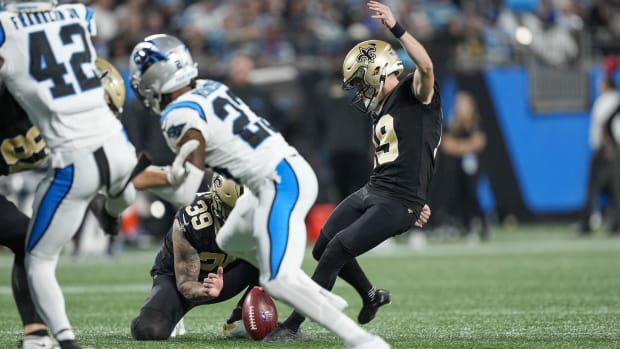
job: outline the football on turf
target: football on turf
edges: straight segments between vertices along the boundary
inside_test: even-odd
[[[265,293],[261,287],[255,286],[247,295],[243,303],[242,312],[244,325],[250,337],[256,340],[262,340],[264,337],[275,329],[277,325],[277,311],[273,300]]]

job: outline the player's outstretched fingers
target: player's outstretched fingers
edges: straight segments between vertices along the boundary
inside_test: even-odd
[[[431,214],[431,210],[429,206],[425,204],[420,214],[420,215],[416,221],[415,226],[421,228],[427,223],[429,219]]]
[[[430,218],[431,212],[431,210],[428,204],[425,204],[422,210],[421,215],[422,216],[426,218],[426,219]]]

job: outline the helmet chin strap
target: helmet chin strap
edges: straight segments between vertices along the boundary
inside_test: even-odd
[[[385,82],[386,76],[384,73],[380,78],[380,82],[379,87],[377,90],[377,96],[373,97],[369,105],[368,110],[376,113],[377,112],[376,108],[380,103],[378,97],[382,90]]]

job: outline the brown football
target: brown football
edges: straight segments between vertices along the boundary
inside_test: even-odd
[[[277,310],[273,301],[270,296],[265,293],[261,287],[255,286],[247,295],[243,303],[242,312],[244,325],[249,335],[256,340],[261,340],[276,328],[278,319],[277,318]]]

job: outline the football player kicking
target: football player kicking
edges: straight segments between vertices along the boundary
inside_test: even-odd
[[[391,302],[388,290],[378,289],[371,284],[355,258],[389,238],[407,231],[414,225],[422,227],[430,216],[430,209],[426,204],[427,191],[433,172],[436,151],[441,139],[442,115],[440,96],[434,77],[432,61],[423,46],[397,23],[389,7],[375,1],[370,1],[367,5],[373,18],[380,19],[399,41],[416,66],[415,72],[399,81],[397,77],[403,70],[403,64],[387,41],[369,40],[355,45],[345,57],[343,65],[344,88],[357,91],[352,104],[372,117],[372,139],[375,147],[374,168],[368,183],[341,202],[327,220],[313,249],[313,256],[319,262],[312,277],[320,285],[331,290],[338,275],[354,287],[363,300],[363,306],[358,316],[358,323],[365,324],[373,319],[379,307]],[[287,341],[299,338],[299,328],[304,319],[303,315],[294,312],[286,321],[264,339],[268,341]]]
[[[180,195],[179,202],[190,203],[205,174],[206,165],[234,179],[249,189],[239,200],[216,238],[217,244],[223,251],[247,260],[259,269],[259,283],[267,293],[291,306],[341,337],[348,348],[390,348],[386,342],[364,330],[341,311],[347,305],[344,300],[316,284],[301,268],[306,242],[305,217],[316,199],[318,184],[313,170],[303,157],[266,121],[257,115],[225,85],[213,80],[196,80],[198,72],[187,47],[175,37],[162,34],[148,37],[134,47],[130,59],[130,72],[132,86],[144,105],[160,116],[162,131],[169,146],[176,154],[187,142],[198,142],[199,146],[188,156],[188,175],[176,190]]]
[[[223,302],[246,290],[246,294],[253,286],[258,285],[258,270],[247,262],[225,253],[216,244],[216,236],[242,192],[242,188],[233,181],[226,179],[219,175],[214,175],[210,192],[199,194],[191,204],[178,210],[171,230],[166,236],[151,271],[154,285],[139,314],[131,323],[131,333],[135,340],[160,340],[167,339],[180,319],[195,306]],[[245,293],[224,326],[224,334],[228,336],[247,336],[242,321],[241,309]]]

